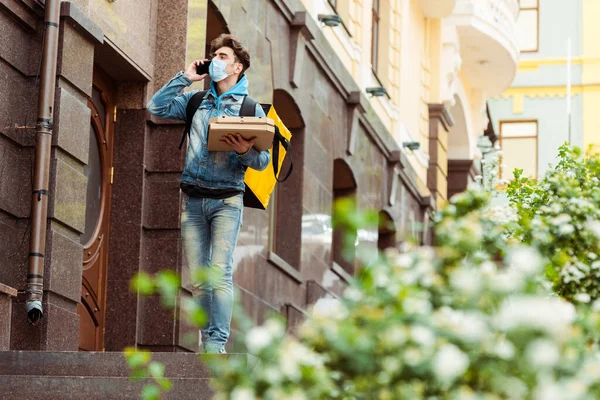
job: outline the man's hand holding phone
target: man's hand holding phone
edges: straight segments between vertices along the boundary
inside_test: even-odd
[[[200,81],[208,76],[208,66],[211,62],[207,59],[202,60],[196,60],[192,62],[184,73],[187,78],[194,82]]]

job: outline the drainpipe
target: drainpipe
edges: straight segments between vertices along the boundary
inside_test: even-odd
[[[33,189],[31,205],[31,230],[26,293],[26,310],[29,323],[34,325],[38,323],[43,316],[42,300],[43,292],[44,263],[47,222],[48,193],[53,119],[53,109],[55,93],[60,13],[60,0],[45,0],[45,12],[43,52],[38,109],[38,116],[36,124],[36,150]]]

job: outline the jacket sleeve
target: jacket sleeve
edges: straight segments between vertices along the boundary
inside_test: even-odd
[[[186,107],[190,98],[198,91],[194,90],[182,93],[184,88],[192,84],[192,81],[187,78],[184,73],[180,71],[154,95],[147,105],[148,111],[154,115],[166,119],[186,120]]]
[[[262,171],[267,168],[270,162],[271,155],[269,150],[259,151],[252,147],[249,151],[243,154],[238,156],[242,164],[247,167],[251,168],[258,171]],[[255,112],[255,116],[260,117],[264,117],[266,116],[260,104],[261,103],[257,103]]]

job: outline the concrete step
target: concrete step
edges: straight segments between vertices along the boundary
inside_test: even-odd
[[[123,353],[118,352],[47,352],[25,351],[9,351],[0,353],[0,375],[25,375],[48,376],[87,376],[110,377],[129,377],[130,371]],[[200,355],[193,353],[152,353],[152,360],[165,364],[165,377],[206,378],[210,376],[208,368],[200,360]],[[234,357],[247,355],[229,355]]]
[[[152,382],[148,379],[140,381],[129,380],[130,370],[122,353],[118,352],[46,352],[24,351],[0,352],[0,400],[19,399],[82,399],[86,400],[115,399],[138,399],[144,384]],[[210,386],[210,371],[202,361],[212,357],[241,357],[250,369],[256,364],[257,358],[247,354],[209,355],[190,353],[152,353],[152,360],[165,364],[165,377],[169,378],[173,384],[172,390],[163,397],[167,399],[211,399],[212,393]]]
[[[141,391],[145,383],[150,383],[150,380],[132,381],[124,377],[65,376],[13,376],[0,375],[0,399],[7,400],[43,399],[48,400],[104,400],[139,399]],[[211,399],[213,395],[208,379],[188,378],[171,378],[173,386],[170,392],[166,394],[161,398],[183,400],[191,399],[198,400]]]

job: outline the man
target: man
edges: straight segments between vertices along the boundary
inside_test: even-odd
[[[184,253],[191,272],[194,299],[198,298],[203,309],[207,313],[208,323],[201,328],[204,351],[208,353],[225,353],[225,345],[229,337],[233,303],[232,264],[234,252],[242,220],[243,208],[244,177],[246,168],[264,170],[270,162],[270,151],[260,152],[253,148],[256,139],[246,140],[238,134],[225,137],[221,139],[232,147],[233,152],[209,152],[207,148],[208,119],[222,115],[235,116],[239,114],[244,97],[248,95],[248,80],[244,74],[250,65],[250,55],[240,42],[230,35],[223,34],[211,42],[211,62],[209,66],[210,88],[194,115],[188,140],[185,165],[181,180],[181,188],[184,194],[181,218],[181,228]],[[186,120],[186,106],[189,100],[197,91],[190,91],[180,94],[183,89],[195,82],[204,80],[208,74],[197,75],[197,66],[209,60],[197,60],[192,62],[185,72],[180,72],[153,96],[147,107],[151,113],[161,118]],[[218,272],[216,279],[199,281],[194,277],[199,267]],[[261,106],[257,103],[255,116],[265,116]]]

